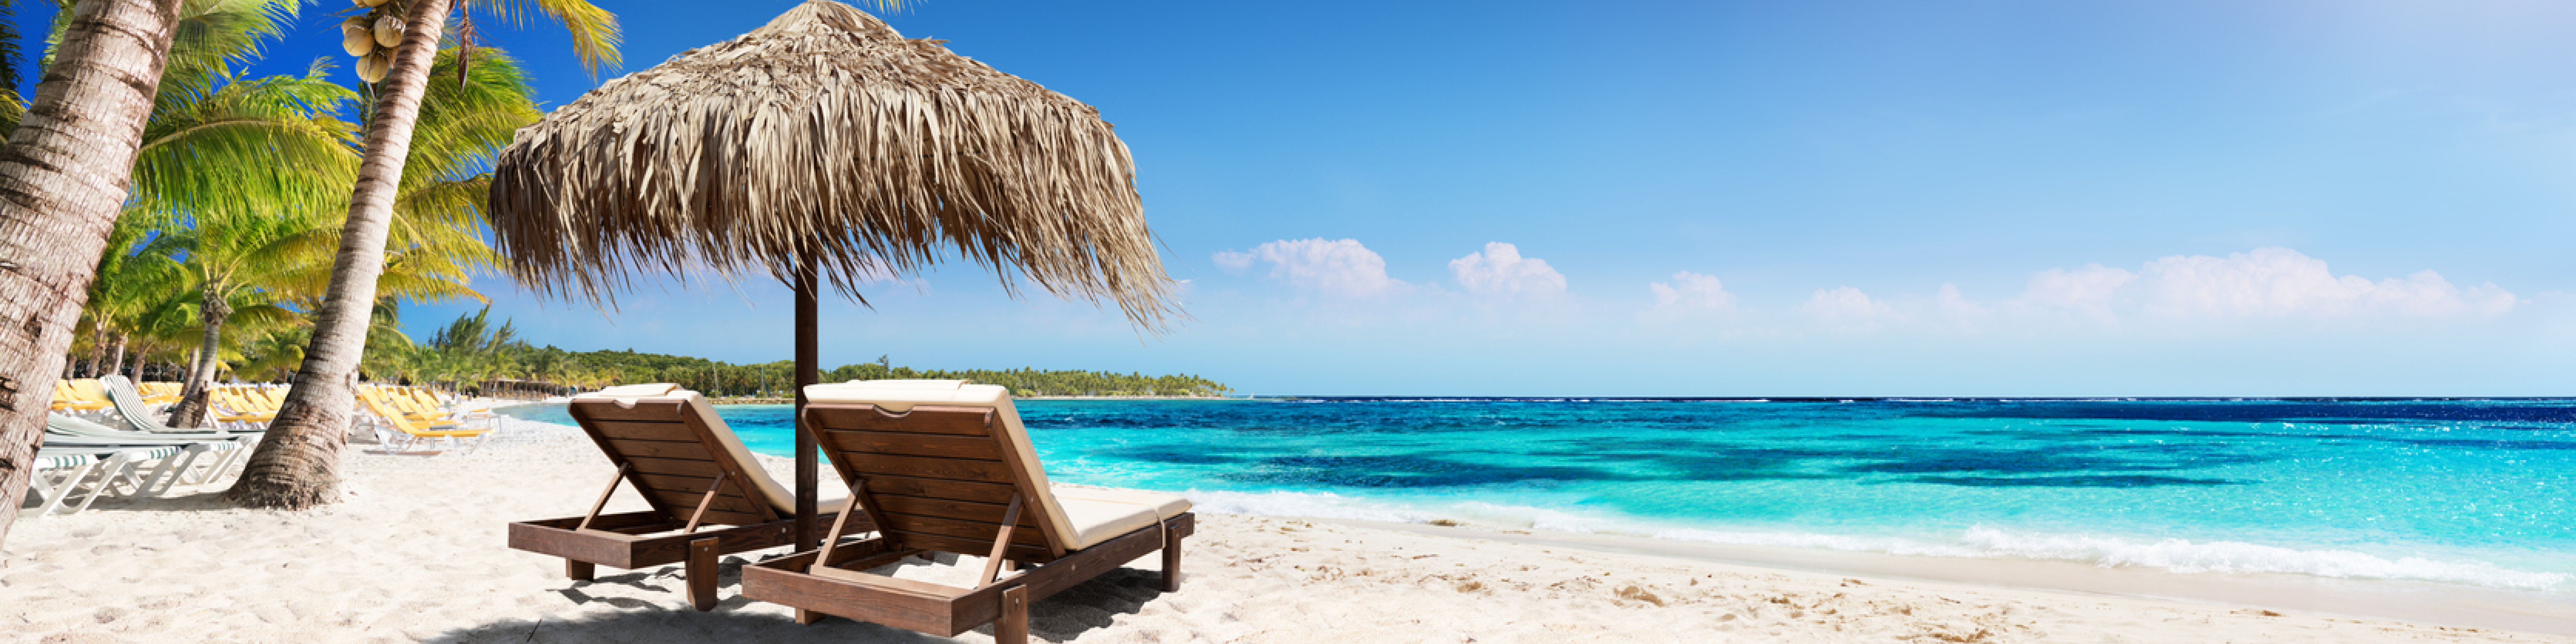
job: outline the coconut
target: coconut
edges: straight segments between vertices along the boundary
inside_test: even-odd
[[[376,49],[376,43],[370,30],[360,26],[343,24],[342,29],[344,33],[343,43],[344,49],[350,56],[363,56]]]
[[[390,15],[386,15],[377,20],[374,26],[373,32],[376,42],[382,46],[390,48],[399,45],[404,34],[405,24],[401,18]]]
[[[386,76],[389,70],[388,51],[379,51],[370,53],[359,59],[355,67],[358,76],[365,82],[371,84],[379,82]]]

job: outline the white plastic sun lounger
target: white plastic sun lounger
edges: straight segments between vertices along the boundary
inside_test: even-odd
[[[101,496],[115,493],[115,486],[121,483],[132,486],[137,494],[148,488],[149,482],[135,476],[140,464],[151,461],[163,461],[165,470],[173,458],[186,449],[178,446],[89,446],[43,447],[38,452],[38,468],[29,488],[36,490],[42,503],[37,515],[70,514],[85,510]],[[85,483],[90,487],[77,506],[70,505],[71,499]],[[94,473],[97,481],[89,481]]]
[[[48,417],[47,438],[49,445],[92,445],[119,444],[148,445],[177,445],[187,448],[186,460],[177,464],[172,471],[178,474],[172,481],[178,484],[198,485],[213,481],[237,465],[244,464],[259,435],[223,435],[203,436],[184,434],[155,434],[119,429],[79,419],[56,415]],[[189,475],[189,466],[197,461],[199,456],[208,453],[217,455],[200,474]],[[158,489],[165,492],[169,486],[165,484]]]
[[[113,406],[115,416],[130,425],[137,431],[162,434],[229,436],[242,434],[214,429],[173,428],[154,418],[150,406],[143,402],[131,381],[119,375],[108,375],[97,379]]]
[[[29,486],[41,503],[34,516],[43,516],[53,514],[60,510],[67,514],[88,508],[87,501],[68,510],[70,498],[92,473],[97,471],[104,463],[92,453],[54,448],[39,448],[36,457],[36,467]],[[88,499],[94,501],[97,495],[94,488]]]

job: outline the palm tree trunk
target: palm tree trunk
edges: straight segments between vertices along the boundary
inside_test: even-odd
[[[166,424],[176,428],[192,428],[202,426],[210,408],[207,394],[220,365],[220,332],[232,311],[219,290],[211,285],[203,290],[200,316],[204,324],[201,346],[178,403],[172,407]]]
[[[91,350],[85,365],[89,378],[97,378],[100,364],[105,351],[107,332],[103,326],[94,325]]]
[[[0,153],[0,322],[0,404],[0,501],[0,540],[5,540],[31,476],[34,450],[40,444],[54,376],[65,357],[101,253],[126,194],[134,159],[178,21],[179,0],[88,0],[74,4],[53,65],[45,70],[26,113]]]
[[[124,333],[118,333],[115,348],[111,358],[106,364],[111,374],[119,373],[115,371],[124,364],[129,336]]]
[[[288,397],[226,499],[254,508],[303,509],[338,500],[340,455],[345,445],[358,365],[364,353],[393,207],[416,120],[450,4],[449,0],[410,0],[406,32],[381,88],[331,278],[317,315],[310,344]]]

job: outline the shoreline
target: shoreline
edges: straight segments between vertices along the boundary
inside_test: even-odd
[[[1017,400],[1079,401],[1237,401],[1252,402],[1260,399],[1240,397],[1200,396],[1020,396]],[[795,403],[793,398],[779,397],[731,397],[727,398],[709,398],[708,403],[715,405],[787,405]],[[494,400],[486,407],[491,408],[532,404],[547,404],[545,400]]]
[[[2498,594],[2281,575],[2182,574],[2048,561],[1907,556],[1772,546],[1728,546],[1636,537],[1202,512],[1200,533],[1186,541],[1182,591],[1154,592],[1160,562],[1150,555],[1032,606],[1032,634],[1051,642],[1198,642],[1231,644],[1394,641],[1870,641],[2191,643],[2218,641],[2311,642],[2576,642],[2576,618],[2556,604],[2514,620],[2515,600]],[[914,636],[843,619],[799,626],[788,609],[739,596],[739,567],[785,553],[784,547],[723,558],[717,612],[690,611],[681,593],[678,565],[601,572],[596,582],[565,581],[560,560],[506,548],[507,522],[581,514],[614,471],[574,426],[503,420],[505,441],[460,454],[379,456],[366,441],[350,445],[342,503],[295,513],[233,509],[217,498],[230,481],[181,488],[162,498],[110,497],[82,514],[24,519],[0,548],[0,616],[23,641],[197,642],[213,639],[399,642],[563,641],[988,642],[989,627],[950,639]],[[904,568],[924,575],[971,576],[982,563],[972,556]],[[611,498],[609,513],[644,509],[630,489]],[[763,454],[762,467],[783,480],[791,461]],[[842,494],[838,478],[826,475],[821,495]]]
[[[2224,572],[2178,571],[2149,566],[2113,567],[2082,560],[2031,558],[2003,552],[1975,557],[1776,545],[1753,545],[1655,537],[1632,533],[1548,531],[1527,526],[1434,515],[1360,518],[1349,515],[1295,513],[1294,508],[1261,508],[1200,499],[1245,515],[1322,522],[1445,537],[1580,548],[1601,552],[1651,556],[1820,573],[1877,575],[1927,582],[2328,613],[2375,619],[2396,619],[2467,627],[2496,628],[2576,636],[2576,594],[2421,579],[2345,576],[2299,572]]]
[[[2287,610],[2355,618],[2576,636],[2576,601],[2562,594],[2422,581],[2340,578],[2284,573],[2183,573],[2147,568],[2116,568],[2078,562],[2007,557],[1951,557],[1777,546],[1721,544],[1634,536],[1493,528],[1471,524],[1445,525],[1353,519],[1296,517],[1301,520],[1449,538],[1582,549],[1590,551],[1724,564],[1779,571],[1864,576],[1975,588],[2021,590],[2157,601],[2175,601],[2224,607]]]

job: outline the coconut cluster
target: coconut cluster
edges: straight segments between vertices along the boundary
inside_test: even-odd
[[[350,18],[342,24],[344,51],[359,58],[354,69],[362,81],[371,84],[379,82],[387,75],[394,50],[401,42],[406,29],[402,8],[404,3],[393,0],[354,0],[359,7],[367,9],[365,13]]]

